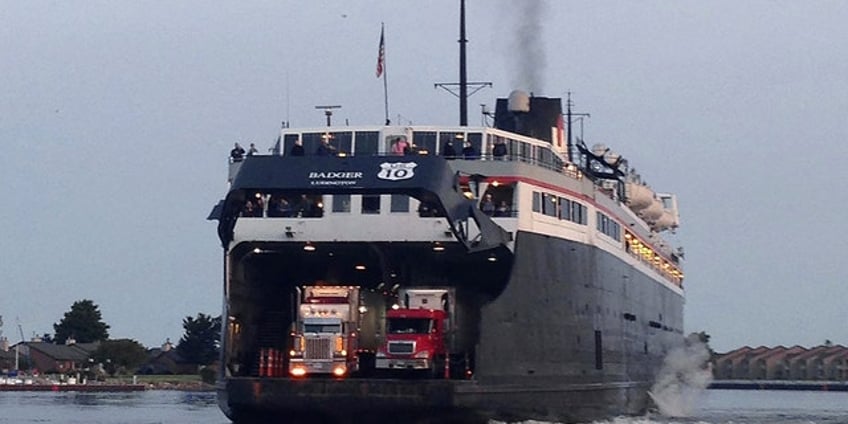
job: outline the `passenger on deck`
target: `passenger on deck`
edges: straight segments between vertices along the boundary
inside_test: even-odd
[[[243,160],[245,154],[245,150],[236,142],[233,149],[232,149],[230,153],[230,157],[233,162],[239,162]]]
[[[250,200],[247,200],[241,215],[243,217],[262,217],[262,208]]]
[[[495,141],[495,143],[492,152],[493,157],[497,160],[503,160],[503,158],[507,153],[507,147],[503,139],[499,139]]]
[[[495,217],[507,217],[511,216],[510,209],[510,208],[506,201],[501,201],[497,207],[495,211]]]
[[[391,153],[394,155],[405,155],[411,152],[411,148],[409,144],[404,137],[398,137],[393,140],[391,147]]]
[[[451,140],[447,140],[444,144],[442,151],[442,155],[446,157],[448,159],[454,159],[457,155],[457,153],[455,149]]]
[[[292,217],[292,210],[291,206],[287,200],[283,196],[272,200],[268,212],[268,217]]]
[[[462,153],[465,159],[477,159],[478,155],[476,151],[470,142],[465,142],[465,145],[462,151]]]
[[[258,153],[258,150],[256,148],[254,143],[250,143],[250,144],[249,148],[247,152],[247,156],[252,156],[257,153]]]
[[[496,208],[495,204],[490,193],[486,193],[482,202],[481,200],[480,208],[483,212],[485,214],[489,216],[494,216]]]
[[[292,156],[304,156],[304,149],[302,143],[303,142],[299,139],[295,141],[295,143],[290,150],[289,155]]]
[[[329,144],[327,138],[322,138],[321,142],[316,150],[316,154],[319,156],[330,156],[334,154],[334,147]]]

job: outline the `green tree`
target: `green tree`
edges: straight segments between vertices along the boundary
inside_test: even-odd
[[[183,326],[185,333],[181,338],[177,346],[177,351],[184,360],[190,363],[201,365],[209,365],[218,359],[221,320],[220,316],[214,318],[209,315],[198,313],[196,319],[188,316],[183,320]]]
[[[54,325],[55,336],[53,340],[57,343],[65,343],[68,338],[72,338],[79,343],[88,343],[98,341],[107,340],[109,336],[108,329],[111,327],[102,321],[102,317],[97,305],[92,300],[84,299],[74,303],[71,307],[71,311],[64,313],[64,318],[58,323]]]
[[[147,352],[143,345],[134,340],[129,339],[103,340],[97,349],[90,356],[94,363],[103,364],[105,371],[111,375],[120,374],[130,374],[135,372],[148,358]]]

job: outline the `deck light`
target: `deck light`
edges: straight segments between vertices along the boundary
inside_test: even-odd
[[[362,271],[366,269],[365,265],[362,265],[360,264],[355,266],[355,269],[358,270]]]
[[[437,252],[441,252],[445,250],[445,248],[442,244],[437,242],[433,247],[433,251]]]
[[[316,247],[310,242],[308,242],[304,245],[303,250],[306,251],[311,252],[316,250]]]
[[[488,256],[487,260],[490,262],[496,262],[498,260],[496,256],[493,254],[492,254]]]

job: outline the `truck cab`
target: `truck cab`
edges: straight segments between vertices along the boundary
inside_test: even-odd
[[[448,347],[448,334],[450,330],[450,306],[448,289],[409,289],[404,292],[405,307],[396,306],[386,312],[386,326],[385,341],[376,352],[376,366],[377,370],[409,370],[426,371],[437,377],[442,377],[445,373],[445,363],[450,353]]]
[[[358,289],[354,287],[304,287],[302,301],[298,308],[298,315],[292,334],[292,348],[289,353],[289,374],[294,377],[301,377],[319,375],[326,375],[340,378],[346,376],[357,369],[356,352],[356,322],[359,298]]]

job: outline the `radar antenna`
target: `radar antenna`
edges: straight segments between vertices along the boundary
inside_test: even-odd
[[[337,105],[319,105],[314,107],[316,108],[314,109],[324,110],[324,113],[326,117],[327,126],[330,127],[331,125],[331,119],[333,112],[334,109],[339,109],[343,106]]]

